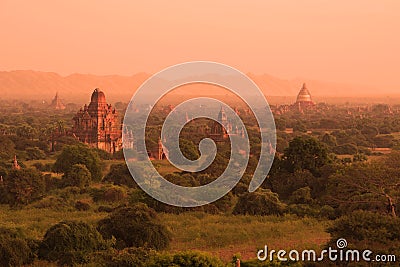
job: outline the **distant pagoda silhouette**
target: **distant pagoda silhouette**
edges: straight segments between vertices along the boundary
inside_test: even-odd
[[[50,108],[57,110],[64,110],[66,108],[64,104],[62,102],[58,95],[58,91],[55,96],[50,105]]]
[[[306,83],[303,83],[302,87],[299,92],[297,96],[297,99],[294,105],[293,106],[301,112],[304,110],[310,109],[314,109],[315,108],[315,104],[312,100],[311,94],[307,88]]]

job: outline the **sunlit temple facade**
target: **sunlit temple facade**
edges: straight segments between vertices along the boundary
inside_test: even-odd
[[[91,97],[91,102],[80,109],[73,119],[74,123],[72,131],[73,135],[80,141],[85,143],[92,147],[98,148],[110,153],[114,153],[122,149],[122,131],[121,122],[117,111],[111,105],[106,102],[105,94],[98,89],[95,89]]]

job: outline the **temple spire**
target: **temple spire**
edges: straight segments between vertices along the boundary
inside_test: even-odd
[[[16,155],[14,155],[13,165],[13,169],[20,170],[21,168],[19,164],[18,163]]]

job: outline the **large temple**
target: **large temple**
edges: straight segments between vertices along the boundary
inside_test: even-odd
[[[313,101],[310,93],[305,83],[304,82],[297,96],[296,102],[290,105],[284,104],[286,105],[282,105],[272,106],[271,107],[272,112],[276,115],[280,115],[291,111],[298,112],[302,114],[306,111],[311,110],[316,110],[317,106]]]
[[[73,135],[80,141],[85,143],[93,147],[104,150],[110,153],[114,153],[122,149],[122,131],[121,122],[117,111],[110,105],[106,101],[105,94],[98,89],[95,89],[91,97],[91,102],[80,109],[73,119],[74,123],[72,130]]]
[[[297,99],[295,105],[301,107],[299,108],[306,109],[311,108],[315,106],[315,104],[312,100],[311,95],[307,88],[305,83],[303,83],[302,87],[299,93],[298,94]]]

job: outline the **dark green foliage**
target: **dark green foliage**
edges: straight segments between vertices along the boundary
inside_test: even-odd
[[[16,152],[15,149],[15,145],[13,141],[9,138],[5,136],[0,135],[0,160],[7,160],[11,159]]]
[[[52,261],[56,261],[61,264],[72,265],[78,263],[83,263],[87,261],[87,254],[96,251],[106,249],[108,245],[103,239],[99,232],[93,227],[83,222],[64,221],[55,225],[48,229],[39,248],[39,257],[46,260]]]
[[[329,177],[325,196],[322,199],[324,203],[336,208],[340,214],[345,214],[357,210],[377,211],[383,213],[388,212],[388,202],[390,198],[396,206],[400,197],[398,186],[400,182],[400,168],[398,163],[400,158],[400,153],[394,153],[381,158],[380,162],[357,162],[347,166]]]
[[[33,259],[34,255],[33,255],[29,246],[28,241],[23,238],[16,232],[9,229],[4,228],[0,228],[0,266],[19,266],[30,263]]]
[[[227,265],[218,258],[213,256],[206,253],[193,251],[184,251],[186,252],[181,252],[174,254],[162,254],[158,256],[152,264],[149,264],[149,267],[167,267],[171,266],[188,267],[224,267]]]
[[[379,130],[376,127],[372,126],[365,126],[361,129],[361,133],[370,138],[374,137],[379,134]]]
[[[337,239],[341,238],[345,238],[349,244],[349,248],[356,248],[360,250],[368,249],[376,253],[393,253],[398,255],[400,252],[400,219],[388,216],[389,215],[363,211],[357,211],[336,220],[333,226],[328,229],[328,231],[331,235],[331,239],[330,244],[334,245]]]
[[[229,159],[229,157],[225,157],[221,155],[223,153],[219,153],[219,149],[217,154],[215,158],[211,165],[200,173],[204,174],[208,174],[214,177],[219,177],[225,170],[228,165]]]
[[[165,226],[160,223],[154,210],[149,208],[144,204],[137,204],[131,207],[126,207],[115,210],[108,218],[101,220],[98,224],[98,228],[101,234],[106,238],[111,238],[113,235],[117,240],[117,245],[119,248],[130,247],[141,247],[145,246],[159,250],[168,247],[170,240],[170,233]]]
[[[25,148],[26,156],[26,160],[37,160],[46,158],[46,154],[42,150],[37,147],[27,147],[29,148]]]
[[[137,184],[136,183],[132,177],[126,164],[124,163],[122,164],[115,164],[111,165],[109,173],[103,178],[104,183],[105,182],[110,182],[116,185],[123,185],[127,186],[131,188],[138,188]]]
[[[75,208],[79,211],[86,211],[90,210],[91,207],[89,203],[82,201],[77,201],[75,204]]]
[[[48,191],[59,188],[63,187],[62,179],[58,177],[54,177],[50,174],[44,174],[44,176],[46,187],[46,191]]]
[[[226,267],[226,264],[218,258],[207,253],[194,251],[186,251],[175,253],[157,253],[156,251],[146,248],[126,248],[122,250],[111,250],[92,253],[90,256],[90,263],[96,266],[125,267],[135,266],[136,267]]]
[[[180,138],[179,142],[179,146],[182,153],[187,159],[191,160],[195,160],[199,158],[200,154],[200,153],[197,146],[191,141],[186,139]]]
[[[364,162],[368,160],[368,158],[365,154],[361,153],[358,153],[354,155],[353,158],[353,162]]]
[[[48,196],[32,204],[32,206],[38,209],[44,209],[61,210],[65,210],[65,209],[70,207],[70,202],[67,200],[63,198],[54,196]]]
[[[285,149],[284,158],[284,165],[287,170],[292,173],[299,170],[308,170],[315,175],[318,174],[318,170],[329,162],[328,152],[324,144],[320,143],[317,139],[310,137],[297,137],[289,142],[289,147]]]
[[[231,210],[234,202],[234,198],[232,193],[229,193],[220,199],[214,202],[200,207],[188,208],[178,207],[166,204],[155,199],[146,194],[145,192],[140,189],[138,189],[130,192],[129,202],[133,204],[141,203],[145,203],[149,207],[153,209],[157,212],[161,212],[177,214],[188,212],[196,211],[201,212],[205,212],[211,214],[217,214],[223,212],[227,212]]]
[[[393,147],[395,138],[393,135],[381,135],[373,138],[373,142],[376,147],[380,147],[389,148]]]
[[[246,193],[240,196],[238,202],[234,208],[233,214],[252,215],[283,215],[285,208],[285,204],[281,203],[277,194],[272,192],[267,189],[260,189],[256,191],[251,193]]]
[[[105,212],[109,213],[115,210],[113,209],[115,208],[108,206],[99,206],[97,210],[99,212]]]
[[[4,178],[5,190],[7,195],[8,203],[11,205],[27,204],[44,196],[46,187],[45,180],[43,176],[40,172],[35,169],[22,169],[20,170],[11,170],[8,175]]]
[[[112,158],[112,154],[111,154],[104,150],[98,148],[94,148],[93,151],[97,153],[100,158],[100,159],[104,160],[108,160]]]
[[[301,267],[305,266],[306,267],[310,267],[319,266],[317,265],[311,265],[313,264],[307,265],[303,265],[303,263],[302,262],[288,261],[282,261],[274,260],[273,262],[267,261],[261,262],[257,259],[253,259],[251,260],[241,261],[240,267],[279,267],[286,266]],[[326,267],[329,265],[320,265]]]
[[[40,162],[37,162],[32,165],[40,171],[45,172],[51,172],[53,169],[53,164],[49,163],[44,164]]]
[[[231,210],[234,204],[235,198],[232,192],[229,192],[221,198],[209,205],[214,205],[217,209],[218,212],[227,212]],[[207,212],[206,209],[205,211]]]
[[[93,200],[97,202],[101,201],[110,202],[120,202],[126,199],[127,197],[127,193],[126,189],[120,186],[109,185],[105,185],[98,189],[96,188],[91,188],[90,195],[92,196]]]
[[[333,152],[339,155],[349,155],[356,154],[358,151],[358,149],[356,145],[352,144],[344,144],[342,145],[333,147]]]
[[[183,156],[187,158],[189,160],[195,160],[199,158],[200,154],[200,153],[197,146],[191,141],[180,137],[179,142],[179,147],[170,147],[166,146],[169,152],[169,159],[173,162],[177,164],[183,164],[183,162],[179,158],[175,158],[175,156],[177,156],[179,151],[177,150],[179,149]]]
[[[289,173],[284,170],[271,176],[266,182],[266,187],[270,189],[279,195],[282,200],[288,200],[292,195],[295,191],[301,188],[307,187],[311,188],[311,192],[316,191],[318,185],[317,180],[308,170],[301,171],[297,171],[293,173]]]
[[[198,181],[193,176],[188,173],[184,174],[176,173],[172,173],[164,176],[165,179],[177,185],[188,187],[195,187],[200,185]]]
[[[326,134],[322,136],[321,141],[330,147],[332,147],[337,146],[337,142],[336,137],[330,134],[326,133]]]
[[[91,173],[85,165],[81,164],[75,164],[70,168],[69,168],[63,176],[62,181],[62,182],[64,186],[75,186],[81,188],[88,186],[90,181],[91,181]]]
[[[62,150],[65,146],[72,145],[82,145],[77,139],[71,136],[62,136],[58,138],[57,137],[56,143],[54,146],[54,151],[62,151]]]
[[[313,200],[311,196],[311,191],[310,187],[306,186],[298,189],[293,192],[289,199],[291,203],[300,204],[310,204],[314,201]]]
[[[132,247],[119,250],[111,249],[107,251],[96,252],[90,255],[90,263],[96,266],[119,267],[129,267],[133,266],[138,267],[147,267],[154,263],[154,260],[157,255],[155,251],[150,249],[144,248],[136,248]]]
[[[54,170],[63,173],[67,173],[72,166],[76,164],[81,164],[85,165],[90,172],[93,180],[97,181],[101,180],[101,161],[97,153],[85,145],[69,145],[64,147],[61,153],[58,157],[54,165]]]

